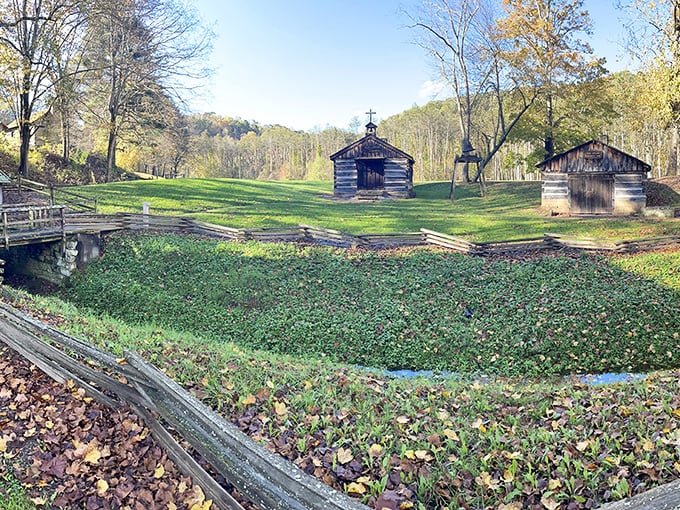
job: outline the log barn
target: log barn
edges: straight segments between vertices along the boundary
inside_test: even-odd
[[[650,165],[601,141],[592,140],[547,159],[537,165],[542,173],[542,207],[555,213],[563,213],[588,215],[595,214],[603,214],[626,215],[640,213],[646,204],[646,186],[647,174],[651,169]]]
[[[344,198],[372,199],[384,197],[389,198],[411,198],[415,196],[413,188],[413,170],[414,158],[380,138],[376,134],[377,126],[370,120],[366,127],[366,133],[364,137],[335,153],[330,156],[334,167],[334,196]]]

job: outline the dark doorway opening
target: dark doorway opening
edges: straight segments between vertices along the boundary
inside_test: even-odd
[[[384,189],[384,159],[357,159],[357,190],[380,190]]]

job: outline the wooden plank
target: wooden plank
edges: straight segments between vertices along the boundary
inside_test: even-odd
[[[181,472],[190,477],[202,488],[208,499],[212,499],[218,507],[227,510],[244,510],[242,506],[210,475],[204,469],[192,456],[188,454],[174,438],[158,421],[149,410],[144,407],[132,404],[132,409],[142,419],[156,441],[162,446]],[[142,390],[138,387],[138,391]]]
[[[166,375],[146,362],[134,352],[126,352],[125,356],[131,365],[146,375],[152,384],[144,389],[156,404],[160,415],[180,432],[185,439],[198,451],[241,492],[262,509],[299,510],[307,509],[350,510],[366,510],[365,506],[308,475],[286,460],[270,452],[256,443],[234,426],[192,396]]]
[[[72,373],[49,355],[34,350],[35,343],[27,339],[28,337],[22,334],[12,326],[3,321],[0,321],[0,340],[39,368],[46,374],[54,380],[60,383],[65,383],[68,379],[72,379],[76,384],[84,389],[86,393],[114,409],[120,407],[120,404],[90,384],[87,380],[82,378],[77,373]],[[55,356],[63,361],[59,355]],[[53,351],[59,351],[52,347]]]
[[[77,375],[78,372],[89,371],[89,367],[72,360],[64,363],[64,355],[59,350],[25,334],[20,329],[0,319],[0,340],[39,368],[55,381],[63,383],[70,379],[98,401],[114,409],[120,407],[120,403],[102,392]],[[210,498],[221,508],[232,510],[243,510],[242,506],[203,469],[174,439],[158,422],[147,408],[139,404],[144,401],[147,407],[155,407],[144,393],[137,392],[135,402],[131,402],[132,408],[144,421],[160,445],[164,447],[182,473],[193,478]],[[125,394],[135,391],[112,378],[105,382],[107,389],[121,396],[121,387],[126,386]],[[44,355],[45,350],[50,356]],[[75,365],[80,365],[74,370]]]
[[[60,350],[44,342],[38,338],[3,319],[0,323],[0,335],[5,343],[34,363],[56,380],[56,374],[62,374],[67,373],[85,387],[96,394],[100,392],[91,386],[90,381],[102,388],[112,391],[127,401],[149,406],[149,403],[140,401],[139,393],[116,379],[100,371],[78,362]],[[107,404],[117,408],[116,403],[107,397]]]
[[[0,317],[6,321],[11,323],[21,329],[29,332],[37,336],[43,336],[47,338],[51,341],[67,350],[73,351],[78,355],[94,361],[99,365],[105,368],[116,371],[125,377],[134,378],[139,372],[126,365],[121,365],[116,357],[111,354],[96,348],[89,344],[62,332],[4,303],[0,302]]]
[[[676,481],[654,488],[648,490],[640,494],[624,500],[603,505],[599,510],[675,510],[680,509],[680,479]]]

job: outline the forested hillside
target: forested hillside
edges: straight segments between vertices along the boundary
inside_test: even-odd
[[[166,177],[217,177],[324,180],[333,178],[329,155],[362,136],[364,119],[354,118],[350,126],[328,126],[305,132],[216,113],[186,112],[186,98],[208,73],[202,67],[210,47],[210,33],[195,16],[191,6],[167,0],[146,0],[113,5],[103,1],[52,0],[40,2],[0,0],[0,169],[44,181],[82,183],[116,180],[134,173]],[[593,138],[604,138],[616,147],[651,164],[653,177],[678,174],[680,107],[678,31],[680,23],[669,2],[624,2],[632,16],[630,51],[638,54],[639,71],[608,73],[605,62],[582,40],[593,28],[582,2],[543,2],[533,11],[527,1],[459,0],[447,3],[440,0],[423,4],[422,14],[412,17],[416,28],[425,29],[413,39],[429,51],[449,98],[416,105],[402,113],[379,120],[378,135],[414,156],[416,182],[450,179],[454,161],[461,151],[477,150],[488,180],[524,180],[537,178],[535,164],[546,157]],[[466,41],[458,38],[466,26],[471,32]],[[483,9],[495,16],[482,18]]]

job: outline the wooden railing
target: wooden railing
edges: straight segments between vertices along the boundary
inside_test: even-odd
[[[58,382],[72,380],[94,398],[114,409],[128,403],[144,421],[158,443],[162,445],[181,471],[195,480],[219,508],[236,510],[244,508],[174,438],[171,431],[177,434],[207,461],[216,473],[234,487],[249,501],[263,510],[368,510],[366,506],[305,473],[290,462],[260,446],[234,426],[202,403],[163,373],[134,352],[126,352],[121,359],[55,329],[5,304],[0,303],[0,340],[16,351]]]
[[[97,202],[96,198],[87,197],[69,190],[64,186],[58,186],[45,184],[20,177],[17,180],[17,185],[20,190],[27,190],[48,197],[49,205],[61,204],[65,205],[69,210],[76,212],[87,212],[96,213],[97,209]]]
[[[40,206],[21,204],[16,204],[8,207],[0,207],[0,212],[2,216],[2,243],[5,248],[14,245],[30,244],[34,242],[63,239],[65,235],[65,219],[64,212],[65,206]]]

